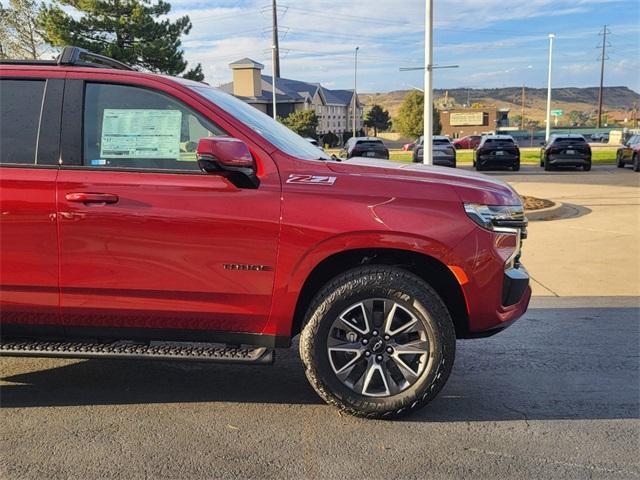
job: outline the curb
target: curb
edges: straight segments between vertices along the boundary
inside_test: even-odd
[[[577,205],[559,202],[557,202],[554,206],[539,210],[525,211],[525,215],[529,221],[546,221],[566,219],[577,217],[590,213],[590,209]]]
[[[549,217],[555,217],[555,214],[560,212],[559,211],[563,208],[564,204],[560,202],[555,202],[554,200],[555,205],[546,208],[534,210],[525,211],[525,215],[529,221],[536,221],[545,220]]]

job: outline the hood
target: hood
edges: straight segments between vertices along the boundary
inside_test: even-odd
[[[520,205],[522,200],[512,187],[500,180],[473,171],[426,165],[419,163],[408,163],[368,158],[355,157],[342,162],[326,162],[330,169],[336,173],[357,175],[362,176],[383,177],[390,180],[399,181],[417,185],[435,183],[452,187],[463,203],[474,203],[490,205]],[[428,189],[424,194],[428,197]]]

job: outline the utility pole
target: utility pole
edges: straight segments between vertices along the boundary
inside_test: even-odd
[[[278,38],[277,15],[277,9],[276,0],[272,0],[272,5],[272,101],[273,119],[277,121],[277,108],[276,85],[276,78],[280,77],[279,53]]]
[[[520,127],[524,132],[525,126],[524,128],[525,122],[525,116],[524,118],[525,112],[525,86],[524,83],[522,87],[521,104],[521,118]]]
[[[423,163],[429,165],[433,164],[432,154],[433,116],[432,68],[433,60],[433,50],[432,46],[433,40],[433,0],[425,0],[425,47],[424,90],[423,130]]]
[[[278,35],[277,14],[277,9],[276,0],[272,0],[272,36],[273,50],[274,72],[275,70],[274,76],[280,79],[279,45]]]
[[[548,73],[548,84],[547,95],[546,118],[546,122],[545,141],[548,142],[550,136],[551,122],[550,116],[551,108],[551,96],[552,62],[553,40],[556,36],[553,34],[549,34],[549,50]]]
[[[603,36],[601,48],[601,62],[600,81],[598,101],[597,128],[601,128],[602,124],[602,116],[603,94],[604,72],[604,68],[606,57],[606,39],[608,31],[607,26],[608,25],[604,25],[602,32],[599,34]]]
[[[633,124],[634,128],[638,128],[638,116],[637,103],[635,100],[633,103]]]
[[[356,121],[357,99],[357,62],[359,46],[355,48],[354,74],[354,87],[352,107],[352,138],[356,137]]]

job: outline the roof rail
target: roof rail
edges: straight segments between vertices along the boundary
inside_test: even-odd
[[[102,68],[111,68],[123,70],[136,70],[124,63],[106,56],[96,54],[80,47],[66,46],[55,60],[8,59],[1,59],[0,64],[25,65],[63,65]]]
[[[83,66],[103,68],[112,68],[124,70],[135,70],[124,63],[106,56],[93,53],[83,48],[71,46],[66,46],[57,58],[56,60],[58,65],[66,65]]]

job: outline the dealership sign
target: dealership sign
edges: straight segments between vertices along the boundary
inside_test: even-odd
[[[480,111],[476,112],[462,112],[450,113],[449,122],[450,126],[480,126],[484,124],[483,120],[484,118],[484,112]]]

